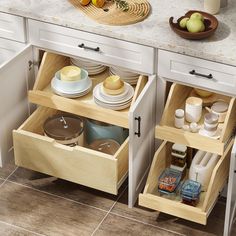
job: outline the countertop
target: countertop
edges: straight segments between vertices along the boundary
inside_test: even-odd
[[[0,11],[59,25],[111,37],[149,46],[167,50],[209,60],[236,66],[236,1],[230,0],[227,7],[221,9],[220,13],[216,16],[219,21],[219,26],[214,36],[204,40],[198,41],[190,41],[181,38],[172,31],[169,26],[168,20],[171,15],[176,19],[190,9],[203,10],[203,0],[149,0],[152,7],[152,11],[149,17],[142,22],[136,24],[125,26],[109,26],[99,24],[90,19],[77,9],[67,0],[42,0],[38,1],[34,0],[0,0]]]

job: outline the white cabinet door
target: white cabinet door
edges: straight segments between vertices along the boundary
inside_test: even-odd
[[[27,99],[28,84],[31,84],[31,80],[33,75],[33,66],[30,70],[29,63],[32,59],[32,46],[26,46],[15,54],[7,61],[3,62],[0,66],[0,98],[1,102],[0,111],[0,166],[2,167],[7,160],[12,154],[12,130],[20,126],[22,122],[26,119],[29,114],[29,105]]]
[[[236,201],[236,139],[232,150],[230,164],[230,169],[228,185],[227,200],[226,211],[225,216],[224,235],[225,236],[229,236],[230,234],[231,229],[232,225],[233,224],[235,219]]]
[[[155,131],[156,97],[156,76],[150,76],[148,82],[142,91],[134,105],[131,107],[129,115],[129,135],[130,139],[129,154],[129,207],[132,207],[135,203],[139,194],[144,186],[151,162],[154,154],[155,144],[154,129]]]

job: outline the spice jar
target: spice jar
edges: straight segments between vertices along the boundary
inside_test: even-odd
[[[175,112],[175,127],[178,128],[182,128],[184,125],[184,110],[182,109],[177,109]]]

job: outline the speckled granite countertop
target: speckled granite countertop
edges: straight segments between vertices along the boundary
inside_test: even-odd
[[[112,26],[100,25],[86,17],[83,13],[76,9],[66,0],[0,0],[0,11],[55,24],[98,34],[154,47],[188,55],[210,60],[231,65],[236,66],[236,1],[230,0],[227,7],[221,9],[220,13],[216,16],[219,21],[219,26],[215,35],[208,39],[200,41],[190,41],[183,39],[178,36],[170,29],[168,20],[171,15],[176,19],[190,9],[194,9],[203,10],[203,0],[150,0],[152,7],[152,12],[148,18],[144,21],[133,25],[123,26]]]

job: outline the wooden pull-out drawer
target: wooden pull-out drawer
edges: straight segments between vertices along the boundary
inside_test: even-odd
[[[219,139],[215,139],[201,135],[198,133],[192,133],[189,131],[184,131],[183,129],[179,129],[174,126],[174,117],[176,109],[184,109],[186,99],[190,96],[197,96],[192,87],[187,86],[178,84],[173,84],[171,87],[165,107],[160,124],[156,126],[155,136],[160,139],[165,140],[172,142],[177,142],[191,147],[218,154],[223,155],[224,151],[231,139],[236,123],[236,103],[235,98],[230,97],[218,94],[213,94],[213,101],[224,99],[223,100],[229,103],[229,107],[227,113],[224,123],[220,123],[219,127],[221,130],[220,137]],[[203,109],[202,117],[198,124],[201,125],[204,123],[204,114],[209,111],[204,108]]]
[[[83,185],[110,193],[117,194],[119,188],[127,176],[128,168],[128,139],[124,142],[114,156],[79,146],[73,147],[69,147],[58,143],[53,139],[43,135],[43,122],[50,116],[57,113],[58,111],[49,108],[39,107],[18,130],[13,130],[13,136],[15,159],[16,165],[51,175],[60,178],[64,179]]]
[[[33,20],[29,20],[29,39],[32,44],[36,46],[56,51],[97,61],[107,64],[111,64],[150,74],[154,74],[154,48],[133,43],[127,42],[82,31],[67,28]]]
[[[167,79],[171,81],[192,85],[196,87],[203,88],[235,96],[236,94],[236,67],[226,65],[192,57],[170,52],[161,50],[159,50],[158,55],[158,75]]]
[[[121,126],[125,128],[129,128],[129,122],[128,118],[129,108],[124,109],[119,111],[115,111],[110,109],[103,108],[99,106],[94,102],[93,95],[93,89],[86,95],[82,97],[75,99],[66,98],[55,94],[51,88],[51,81],[57,71],[61,69],[62,67],[70,65],[70,61],[68,57],[52,53],[45,52],[33,90],[34,91],[29,91],[29,98],[30,102],[43,106],[61,110],[93,119],[116,125]],[[137,85],[135,89],[135,93],[132,100],[131,105],[133,104],[141,92],[145,85],[148,79],[144,76],[140,76]],[[94,88],[97,84],[101,82],[110,75],[108,71],[107,71],[95,76],[91,76],[92,81],[93,85],[92,88]]]
[[[196,207],[184,204],[178,198],[172,199],[165,198],[159,194],[158,189],[158,179],[164,169],[170,166],[171,160],[171,148],[173,144],[168,142],[164,141],[160,147],[155,154],[149,174],[145,188],[143,194],[139,194],[139,205],[175,216],[195,222],[206,225],[208,217],[215,203],[220,192],[226,183],[229,172],[230,155],[232,147],[233,142],[231,142],[226,151],[220,158],[213,170],[207,190],[205,192],[201,192],[199,201]]]
[[[26,42],[25,19],[22,17],[12,15],[0,12],[0,37],[10,39],[16,41],[25,43]]]

